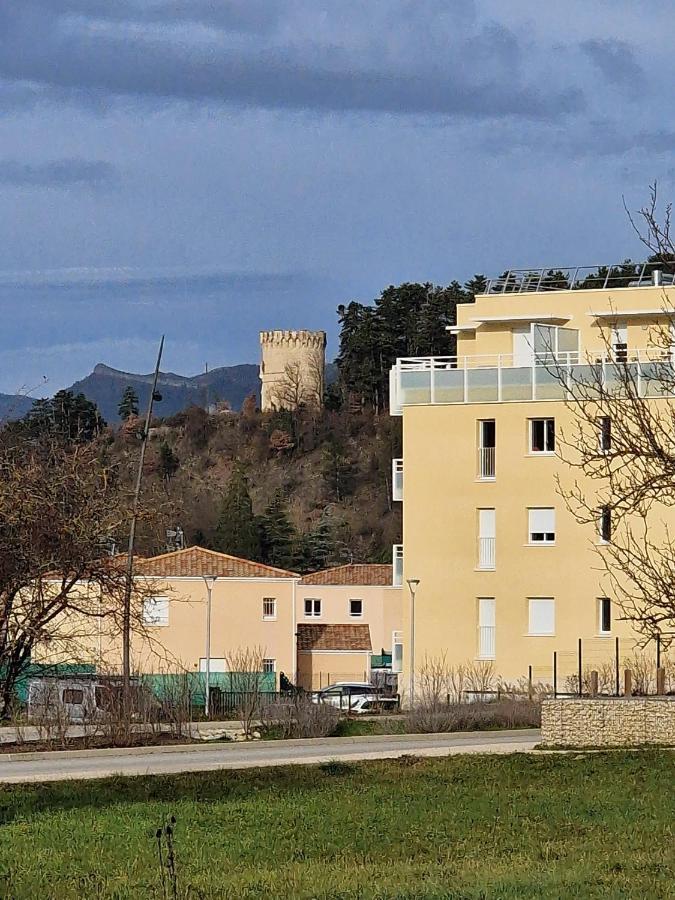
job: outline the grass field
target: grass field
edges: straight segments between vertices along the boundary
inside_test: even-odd
[[[0,788],[0,896],[11,900],[54,898],[163,898],[156,852],[155,830],[172,814],[177,818],[175,843],[180,897],[198,898],[568,898],[672,898],[675,884],[675,754],[668,751],[540,756],[520,755],[419,759],[233,772]]]

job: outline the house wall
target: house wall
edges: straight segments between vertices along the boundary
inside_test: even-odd
[[[402,592],[400,588],[389,586],[365,586],[353,585],[347,586],[305,585],[299,584],[297,588],[296,601],[296,623],[319,624],[368,624],[370,631],[373,653],[378,655],[383,648],[387,653],[391,652],[392,631],[400,629],[402,625]],[[318,618],[305,616],[305,599],[321,599],[322,616]],[[363,603],[363,616],[353,618],[349,613],[351,599],[361,599]]]

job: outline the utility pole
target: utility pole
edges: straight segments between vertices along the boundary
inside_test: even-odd
[[[131,599],[133,579],[133,567],[137,518],[145,455],[154,401],[162,399],[156,390],[164,342],[164,335],[161,338],[142,436],[139,463],[132,506],[132,514],[129,535],[122,627],[122,656],[123,698],[125,718],[126,723],[129,719],[130,708],[131,662],[130,646],[131,642]]]

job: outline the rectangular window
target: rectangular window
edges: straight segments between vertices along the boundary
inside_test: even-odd
[[[603,506],[600,513],[599,530],[600,541],[603,543],[608,543],[611,541],[612,531],[612,520],[611,507],[607,506]]]
[[[349,613],[351,617],[361,617],[363,614],[363,601],[360,599],[350,599],[349,604]]]
[[[598,599],[598,626],[600,634],[609,634],[611,631],[611,602],[609,598],[604,597]]]
[[[555,628],[555,602],[553,598],[530,598],[528,601],[528,633],[531,635],[550,635],[554,634]]]
[[[81,705],[84,701],[84,691],[79,689],[64,689],[62,693],[62,702],[65,704],[70,704]]]
[[[304,613],[305,617],[321,617],[321,599],[307,598],[304,602]]]
[[[607,452],[611,450],[612,442],[612,436],[611,419],[608,415],[604,417],[600,417],[598,421],[599,439],[599,449],[603,452]]]
[[[263,619],[270,620],[276,619],[276,598],[263,598]]]
[[[626,324],[617,322],[612,327],[612,347],[615,362],[626,363],[628,358],[627,328]]]
[[[496,560],[496,516],[494,508],[478,509],[478,569],[494,569]]]
[[[494,480],[496,471],[495,464],[496,432],[496,425],[495,420],[482,420],[478,422],[478,477],[482,480]]]
[[[223,673],[228,671],[226,658],[221,657],[210,657],[208,661],[209,665],[209,673]],[[207,658],[200,658],[200,672],[206,672]]]
[[[267,674],[276,672],[276,660],[272,658],[264,658],[263,661],[263,673]]]
[[[495,598],[478,598],[478,657],[481,659],[495,659]]]
[[[155,598],[148,598],[143,601],[143,608],[142,615],[143,623],[150,626],[168,626],[169,622],[169,602],[168,598],[157,597]]]
[[[555,453],[555,420],[552,418],[530,419],[530,453]]]
[[[551,543],[555,542],[555,508],[530,508],[528,511],[528,527],[529,543],[534,544],[547,543]]]

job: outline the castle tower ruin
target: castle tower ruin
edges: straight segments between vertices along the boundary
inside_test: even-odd
[[[261,354],[260,374],[261,384],[261,407],[263,411],[277,409],[294,409],[303,404],[321,407],[323,403],[325,368],[326,333],[322,331],[288,330],[274,330],[260,332]]]

